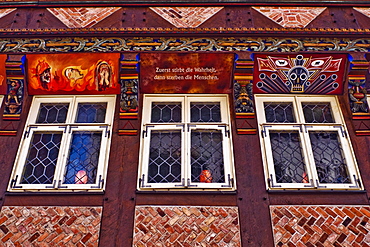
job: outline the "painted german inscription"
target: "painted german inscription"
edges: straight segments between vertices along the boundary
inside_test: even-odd
[[[233,53],[180,53],[144,53],[140,54],[140,90],[144,93],[232,93],[232,77],[235,57]]]

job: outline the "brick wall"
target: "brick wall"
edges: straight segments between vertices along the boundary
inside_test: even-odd
[[[58,246],[82,247],[86,246],[91,247],[98,246],[102,208],[100,207],[17,207],[5,206],[1,208],[0,217],[0,246],[14,246],[18,247],[29,246],[37,246],[41,247]]]
[[[370,206],[270,206],[270,210],[272,221],[275,246],[287,247],[324,246],[347,247],[365,247],[370,246],[370,224],[369,220],[370,214]]]
[[[224,246],[231,247],[241,247],[240,239],[239,216],[237,207],[206,207],[184,206],[137,206],[135,212],[135,221],[133,246],[141,247],[162,246],[182,246],[186,247],[203,246],[220,247]]]

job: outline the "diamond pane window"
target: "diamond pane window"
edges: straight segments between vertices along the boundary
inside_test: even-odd
[[[206,130],[202,131],[192,131],[191,136],[191,181],[194,182],[219,183],[224,183],[225,181],[223,158],[222,137],[221,131],[209,131]]]
[[[263,155],[267,185],[268,189],[362,189],[356,161],[337,100],[335,96],[323,96],[317,95],[313,96],[297,95],[255,95],[258,121],[260,130],[260,138]]]
[[[331,108],[329,103],[318,103],[314,104],[306,103],[302,103],[302,107],[305,120],[306,123],[334,123],[334,120],[331,112]]]
[[[153,102],[152,107],[151,122],[154,123],[166,123],[181,122],[181,104],[177,103],[161,102]]]
[[[78,105],[78,110],[76,123],[104,123],[106,113],[107,103],[94,104],[92,103],[81,103],[79,104]]]
[[[317,173],[320,183],[350,183],[351,181],[347,170],[347,166],[346,162],[344,158],[343,152],[337,132],[310,132],[309,136],[310,136],[311,145],[316,166]]]
[[[41,123],[39,124],[46,123],[65,123],[66,121],[69,104],[63,104],[42,103],[40,106],[38,117],[36,123]]]
[[[159,189],[185,189],[194,190],[214,189],[235,190],[233,170],[233,159],[231,143],[228,99],[226,95],[145,95],[144,99],[143,120],[142,124],[143,134],[141,145],[140,171],[138,185],[138,190]]]
[[[176,182],[180,182],[181,178],[181,135],[180,131],[154,131],[151,133],[150,150],[149,158],[148,179],[148,183],[160,183],[164,182],[169,183]]]
[[[14,192],[27,190],[44,191],[85,190],[83,191],[103,190],[110,144],[110,134],[112,126],[115,100],[115,96],[35,96],[31,106],[30,112],[12,175],[8,190]]]
[[[52,184],[56,165],[59,154],[60,147],[62,135],[59,131],[59,133],[34,133],[29,150],[21,181],[22,184]]]
[[[303,157],[300,137],[298,131],[287,132],[285,131],[281,132],[276,131],[272,132],[271,130],[270,134],[271,146],[276,179],[277,183],[306,183],[308,182],[306,169]]]
[[[294,123],[295,121],[293,113],[293,108],[292,103],[276,102],[268,102],[264,103],[266,122],[271,123]]]
[[[97,170],[99,161],[100,150],[101,146],[102,133],[86,132],[76,132],[72,134],[72,139],[67,163],[64,183],[69,184],[92,184],[96,183]]]
[[[211,102],[212,103],[191,103],[190,110],[191,108],[191,122],[221,122],[221,119],[220,104]]]

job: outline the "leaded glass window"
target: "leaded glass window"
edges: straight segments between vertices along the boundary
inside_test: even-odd
[[[21,180],[21,184],[52,184],[54,177],[55,168],[57,164],[62,136],[62,132],[52,133],[39,133],[35,132],[33,136],[27,157],[26,162],[22,176]]]
[[[141,171],[138,188],[143,189],[168,188],[173,189],[194,189],[198,188],[221,189],[235,189],[231,148],[229,116],[226,95],[215,96],[169,95],[146,95],[144,99],[143,120],[143,136],[141,160]]]
[[[293,131],[289,132],[285,131],[271,131],[270,134],[271,146],[274,166],[276,178],[277,183],[308,183],[305,161],[304,163],[300,137],[298,131]]]
[[[225,183],[223,151],[222,142],[223,136],[221,132],[217,130],[213,131],[205,130],[200,131],[192,131],[191,136],[191,181],[194,182],[219,183]]]
[[[21,143],[19,152],[9,188],[10,191],[25,190],[56,190],[60,191],[67,190],[85,190],[103,189],[106,166],[106,157],[109,153],[110,134],[114,108],[115,96],[56,96],[52,97],[42,96],[36,96],[31,106],[30,113],[24,133],[24,138]]]
[[[39,124],[48,123],[65,123],[69,106],[68,102],[63,104],[57,103],[41,103],[40,106],[38,117],[36,123],[41,123]]]
[[[265,171],[269,189],[296,189],[361,189],[360,178],[351,145],[338,104],[335,96],[310,96],[301,95],[297,96],[285,95],[256,95],[256,102],[257,114],[261,136],[261,145],[264,156]]]

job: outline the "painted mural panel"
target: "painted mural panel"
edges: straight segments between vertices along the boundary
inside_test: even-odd
[[[232,93],[232,76],[235,58],[233,53],[145,53],[140,54],[140,89],[142,93]]]
[[[33,95],[38,94],[120,94],[120,86],[118,82],[119,58],[120,54],[116,53],[72,53],[70,54],[33,54],[27,55],[27,60],[28,68],[27,72],[28,78],[28,86],[29,94]]]
[[[0,55],[0,95],[5,95],[7,93],[7,89],[6,76],[5,64],[7,57],[7,55]]]
[[[254,56],[255,65],[253,78],[254,84],[253,93],[294,93],[317,94],[342,94],[347,62],[347,54],[278,54],[274,55],[264,54],[258,54]]]

